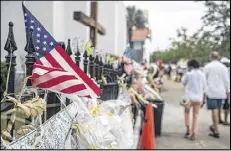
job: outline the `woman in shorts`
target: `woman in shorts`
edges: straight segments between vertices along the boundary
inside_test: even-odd
[[[188,68],[191,70],[185,74],[182,79],[182,82],[185,88],[185,95],[188,98],[189,102],[185,107],[185,119],[186,131],[185,138],[189,138],[191,140],[196,140],[196,133],[198,129],[198,118],[200,109],[204,103],[206,86],[206,78],[204,74],[200,69],[199,63],[195,60],[192,60],[188,62]],[[190,129],[190,108],[193,108],[193,112],[192,129]]]

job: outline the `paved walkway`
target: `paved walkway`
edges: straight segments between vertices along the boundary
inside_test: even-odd
[[[179,100],[183,95],[183,88],[181,84],[172,81],[166,80],[165,85],[165,89],[161,94],[166,102],[164,110],[162,128],[162,136],[156,138],[157,149],[230,149],[230,127],[221,125],[220,126],[221,139],[216,139],[207,135],[210,133],[209,129],[209,125],[211,125],[211,114],[206,108],[206,104],[200,112],[199,119],[199,128],[197,136],[198,140],[194,141],[194,142],[184,139],[184,135],[186,130],[184,124],[184,112],[183,107],[179,105]]]

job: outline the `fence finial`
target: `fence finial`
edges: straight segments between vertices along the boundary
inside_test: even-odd
[[[28,54],[26,56],[26,63],[25,61],[26,67],[26,76],[30,76],[32,75],[33,65],[35,61],[35,48],[33,42],[33,29],[30,29],[30,31],[26,46],[25,45],[25,50]],[[31,85],[31,81],[32,80],[28,79],[27,84],[27,86],[31,86],[32,84]]]
[[[72,54],[72,52],[70,44],[70,39],[68,39],[68,42],[66,50],[67,53],[70,57]]]
[[[16,50],[17,50],[17,46],[14,38],[13,28],[14,24],[11,22],[9,22],[9,29],[8,36],[4,49],[9,52],[12,51],[12,52]]]

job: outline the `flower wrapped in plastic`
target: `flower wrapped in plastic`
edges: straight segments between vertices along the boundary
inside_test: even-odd
[[[86,113],[82,113],[84,112],[77,114],[76,120],[72,125],[73,128],[75,128],[78,141],[78,145],[80,149],[107,149],[111,148],[108,146],[114,145],[115,147],[113,148],[116,148],[117,143],[115,142],[116,138],[108,131],[104,129],[104,124],[103,126],[102,122],[99,117],[95,118],[93,115]]]
[[[120,94],[117,100],[111,100],[105,101],[100,104],[97,100],[88,99],[84,99],[87,106],[89,112],[79,112],[73,124],[74,129],[75,129],[78,141],[78,145],[80,149],[128,149],[132,147],[133,143],[133,127],[129,105],[130,105],[130,99],[128,93],[124,93]]]

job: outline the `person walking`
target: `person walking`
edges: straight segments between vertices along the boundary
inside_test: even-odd
[[[172,67],[171,66],[171,61],[168,66],[167,73],[169,81],[171,78]]]
[[[181,81],[185,88],[185,96],[187,96],[188,102],[186,106],[185,107],[185,123],[187,131],[186,130],[185,138],[189,138],[191,140],[196,140],[196,133],[198,129],[198,121],[200,108],[201,108],[204,101],[206,89],[206,79],[205,75],[200,69],[199,63],[195,60],[192,60],[188,62],[189,73],[188,71],[182,78],[182,81]],[[191,106],[193,109],[193,115],[192,128],[190,132],[190,110]]]
[[[231,98],[226,98],[224,101],[223,107],[221,107],[221,109],[219,111],[219,124],[228,125],[229,127],[230,123],[228,121],[228,117],[230,110],[229,112],[230,107],[230,104],[229,99]],[[228,68],[228,72],[229,82],[230,84],[230,60],[227,58],[223,58],[219,61],[222,63]],[[223,108],[224,112],[224,122],[221,117],[221,112]]]
[[[212,119],[213,123],[210,127],[210,130],[213,132],[208,135],[217,138],[221,137],[220,136],[218,124],[219,124],[219,119],[218,115],[219,109],[220,109],[222,104],[222,100],[229,98],[230,88],[228,73],[228,70],[226,66],[222,64],[219,60],[219,56],[218,52],[214,51],[216,52],[212,52],[210,56],[210,63],[207,64],[204,69],[204,72],[206,76],[207,84],[207,93],[206,91],[207,99],[207,108],[212,111]]]

